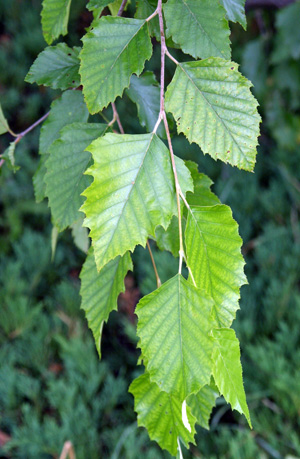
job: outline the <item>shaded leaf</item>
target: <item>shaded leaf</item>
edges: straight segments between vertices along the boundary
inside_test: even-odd
[[[15,154],[16,142],[14,141],[12,142],[11,142],[5,151],[1,154],[1,158],[5,160],[5,163],[9,169],[11,169],[14,173],[20,169],[20,166],[16,166],[15,163]]]
[[[87,105],[91,113],[95,113],[101,110],[116,99],[117,96],[121,96],[125,87],[129,87],[130,77],[134,72],[138,75],[142,72],[146,60],[151,58],[152,52],[152,46],[148,31],[147,23],[141,20],[119,17],[115,17],[105,16],[95,21],[93,27],[83,38],[83,48],[80,54],[81,63],[80,71],[84,94]]]
[[[117,309],[117,300],[120,293],[125,291],[124,279],[128,271],[133,269],[130,255],[127,253],[122,257],[119,256],[106,265],[99,273],[97,270],[92,248],[89,249],[87,257],[80,274],[81,284],[80,294],[82,298],[82,302],[81,307],[85,312],[89,327],[92,330],[99,355],[101,358],[101,340],[103,325],[108,319],[110,312]]]
[[[1,135],[9,131],[9,127],[6,119],[3,113],[2,108],[0,103],[0,135]]]
[[[139,119],[142,126],[146,127],[148,132],[152,132],[155,125],[158,119],[160,108],[160,89],[153,73],[151,72],[145,72],[138,78],[135,74],[131,77],[129,90],[128,88],[126,92],[129,97],[137,106]],[[162,137],[166,136],[164,127],[162,121],[157,130],[157,134]]]
[[[90,234],[93,244],[97,266],[99,270],[109,261],[118,255],[122,255],[128,250],[133,251],[137,244],[145,245],[149,235],[154,236],[156,226],[161,225],[167,227],[171,218],[177,211],[174,179],[168,150],[161,140],[154,134],[130,135],[109,134],[93,142],[88,149],[92,153],[94,165],[86,172],[94,177],[94,181],[83,194],[87,199],[81,209],[86,214],[85,225],[91,230]],[[181,187],[184,193],[193,187],[188,169],[184,165],[183,161],[178,158],[177,165],[181,182]]]
[[[250,417],[243,385],[242,372],[242,368],[240,360],[240,351],[239,342],[233,329],[218,329],[213,331],[214,342],[213,359],[214,364],[213,369],[213,375],[216,384],[221,394],[223,395],[227,402],[231,404],[232,408],[245,415],[250,427],[252,428]]]
[[[155,233],[157,245],[160,250],[167,250],[171,252],[174,257],[178,257],[180,248],[179,243],[179,234],[178,217],[173,216],[171,221],[167,229],[165,229],[161,226],[157,226]]]
[[[63,93],[60,99],[55,100],[52,104],[50,114],[44,123],[41,129],[39,148],[39,154],[47,154],[52,143],[59,138],[59,133],[62,128],[68,124],[76,122],[86,122],[88,118],[89,114],[83,99],[81,91],[70,90]]]
[[[195,205],[206,206],[210,206],[220,204],[218,197],[209,189],[213,183],[209,177],[202,173],[198,173],[198,165],[192,161],[186,161],[185,163],[189,170],[190,170],[194,185],[194,189],[193,193],[188,192],[186,197],[188,202],[190,206]]]
[[[257,111],[257,102],[250,91],[251,83],[237,71],[237,64],[218,58],[212,58],[194,62],[180,63],[177,67],[175,74],[166,94],[166,109],[173,114],[176,120],[178,132],[183,132],[190,142],[196,142],[201,148],[204,154],[208,153],[215,159],[220,159],[245,170],[253,170],[255,162],[257,139],[259,132],[260,117]]]
[[[224,8],[216,1],[206,0],[198,1],[200,0],[169,0],[164,6],[164,13],[168,30],[171,34],[174,41],[179,44],[184,52],[191,55],[195,58],[206,58],[214,56],[228,59],[231,57],[229,36],[230,32],[225,16]]]
[[[79,56],[80,47],[70,48],[64,43],[60,43],[56,46],[45,48],[38,56],[34,62],[25,78],[25,81],[31,83],[36,83],[39,85],[49,86],[55,89],[59,89],[64,90],[73,87],[77,87],[80,85],[79,68]]]
[[[80,216],[79,209],[83,203],[84,199],[81,194],[91,182],[91,178],[83,174],[91,160],[91,154],[84,150],[90,145],[92,141],[106,133],[107,125],[102,124],[74,123],[64,127],[60,132],[60,137],[52,144],[46,164],[47,171],[45,176],[46,190],[46,194],[49,200],[49,205],[54,222],[57,227],[61,231],[75,222]]]
[[[219,327],[225,327],[230,326],[235,317],[236,311],[239,307],[240,287],[247,282],[243,268],[245,263],[241,253],[242,240],[238,233],[238,225],[232,217],[232,213],[230,208],[224,205],[217,205],[204,207],[198,206],[193,206],[188,214],[185,236],[187,263],[191,270],[197,286],[207,292],[214,300],[213,315]]]
[[[68,24],[71,0],[43,0],[43,6],[41,14],[41,18],[43,34],[46,41],[49,45],[56,39],[61,35],[66,35],[68,31]]]
[[[229,20],[236,23],[237,22],[241,24],[243,27],[245,31],[247,27],[247,24],[245,12],[245,0],[220,0],[224,7],[225,8],[228,20]]]
[[[136,11],[135,16],[138,19],[145,19],[147,18],[154,13],[157,7],[157,0],[138,0],[137,3],[137,7]],[[149,31],[151,36],[155,36],[155,37],[159,42],[160,40],[160,31],[158,15],[152,19],[149,23]]]
[[[215,405],[216,399],[219,395],[215,390],[208,385],[205,385],[200,391],[195,394],[190,395],[187,400],[187,404],[191,409],[192,414],[196,417],[197,421],[196,422],[202,427],[209,430],[209,422],[212,410]]]
[[[36,172],[33,177],[34,191],[37,202],[42,201],[46,195],[46,185],[44,180],[46,172],[46,168],[45,164],[49,153],[50,148],[53,142],[59,138],[60,130],[65,126],[74,122],[86,122],[88,118],[89,114],[83,99],[82,92],[70,90],[63,93],[61,98],[52,102],[50,114],[42,126],[41,131],[39,145],[39,153],[42,155]]]
[[[147,367],[151,380],[157,383],[160,389],[170,393],[177,394],[181,401],[185,400],[187,396],[194,392],[198,392],[205,384],[209,384],[212,364],[211,360],[212,342],[210,335],[213,324],[211,317],[212,300],[178,274],[152,293],[142,298],[136,309],[138,320],[137,333],[140,338],[139,345],[146,359]]]
[[[189,443],[194,443],[195,427],[195,419],[189,407],[187,407],[187,419],[189,424],[189,428],[184,425],[182,418],[182,402],[175,396],[162,391],[159,388],[155,383],[151,382],[147,372],[133,381],[128,390],[133,394],[135,402],[135,410],[138,415],[138,425],[147,428],[151,440],[157,441],[161,448],[168,450],[175,457],[177,449],[177,438],[179,437],[187,448]]]

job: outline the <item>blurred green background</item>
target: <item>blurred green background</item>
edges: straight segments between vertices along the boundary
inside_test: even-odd
[[[138,374],[134,316],[134,307],[139,298],[156,287],[149,254],[139,247],[134,256],[136,271],[126,279],[127,290],[120,300],[120,313],[113,313],[104,329],[102,362],[98,360],[92,337],[80,308],[78,276],[85,256],[74,246],[70,232],[60,234],[55,255],[51,262],[51,228],[50,213],[46,202],[35,204],[32,177],[38,165],[38,128],[22,140],[16,149],[16,162],[22,168],[15,174],[2,165],[0,182],[0,458],[58,458],[66,440],[72,441],[77,459],[96,458],[156,459],[170,457],[149,440],[145,429],[137,428],[132,396],[126,392],[130,383]],[[220,398],[212,414],[210,432],[198,429],[197,446],[183,452],[185,458],[223,458],[246,459],[261,458],[290,459],[300,457],[300,297],[299,286],[300,222],[300,1],[283,8],[253,9],[247,13],[248,29],[245,33],[239,25],[232,25],[233,59],[240,63],[242,72],[253,82],[263,120],[255,174],[247,173],[214,161],[181,137],[174,139],[175,153],[184,158],[197,160],[200,171],[207,173],[214,181],[214,190],[223,202],[230,205],[240,226],[249,285],[242,288],[241,308],[233,325],[241,342],[245,386],[253,425],[251,432],[245,421]],[[13,130],[19,133],[47,111],[56,92],[24,83],[24,78],[35,57],[45,46],[40,27],[41,0],[2,0],[0,8],[0,101]],[[67,44],[80,46],[80,38],[91,19],[83,0],[73,1]],[[126,98],[116,102],[127,133],[142,131],[138,126],[135,106]],[[177,262],[170,254],[158,252],[153,245],[154,255],[163,281],[177,270]],[[159,70],[159,49],[148,67]],[[0,153],[9,144],[9,136],[1,136]],[[169,82],[172,67],[166,76]]]

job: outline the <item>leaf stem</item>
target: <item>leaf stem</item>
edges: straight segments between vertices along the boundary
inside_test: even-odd
[[[117,15],[118,16],[122,16],[124,10],[126,6],[127,0],[123,0],[120,7],[118,12]]]
[[[125,132],[122,125],[115,103],[112,103],[113,115],[113,119],[111,123],[117,121],[118,126],[121,133],[122,134],[126,133]]]
[[[154,128],[154,133],[155,133],[162,119],[163,120],[167,137],[170,153],[173,172],[174,176],[176,196],[178,215],[179,237],[179,272],[181,275],[182,267],[182,262],[185,257],[183,244],[182,221],[181,217],[180,196],[183,195],[180,188],[176,167],[174,154],[171,139],[167,118],[165,110],[164,101],[165,79],[165,57],[166,53],[170,58],[167,48],[165,38],[163,17],[162,10],[162,0],[158,0],[157,12],[159,17],[159,21],[161,40],[161,70],[160,93],[160,110],[157,122]]]
[[[147,248],[148,248],[151,259],[153,266],[155,274],[157,284],[157,288],[159,288],[161,285],[161,281],[159,276],[158,273],[156,265],[151,248],[149,241],[147,239]]]

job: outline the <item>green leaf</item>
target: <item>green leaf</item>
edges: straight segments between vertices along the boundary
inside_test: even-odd
[[[80,216],[79,209],[85,200],[81,194],[91,183],[91,178],[85,175],[83,175],[91,159],[91,154],[84,150],[90,145],[92,141],[101,136],[107,131],[107,124],[72,123],[66,126],[60,132],[60,137],[52,145],[49,151],[49,157],[46,163],[47,172],[45,176],[46,190],[46,194],[49,200],[53,221],[60,231],[74,223]]]
[[[81,91],[70,90],[63,93],[60,99],[55,100],[52,104],[50,114],[44,123],[41,129],[39,148],[39,153],[43,155],[48,153],[51,146],[54,141],[59,138],[60,129],[67,125],[76,122],[86,122],[88,118],[89,114],[83,99]]]
[[[190,206],[195,205],[208,206],[212,206],[220,203],[219,198],[209,189],[213,183],[211,179],[204,174],[198,172],[198,168],[197,164],[192,161],[186,161],[185,163],[189,170],[190,170],[194,185],[194,193],[188,192],[186,197],[188,202]]]
[[[40,159],[38,166],[34,175],[33,176],[33,183],[35,199],[37,203],[41,202],[45,199],[46,195],[46,185],[44,181],[45,176],[46,172],[46,168],[45,163],[46,163],[47,155],[43,155]]]
[[[240,360],[240,351],[239,342],[233,329],[218,329],[213,331],[214,342],[213,359],[214,364],[213,369],[213,375],[216,384],[221,394],[223,395],[227,402],[231,404],[232,408],[245,415],[250,427],[252,428],[250,417],[243,385],[242,372],[242,368]]]
[[[157,226],[155,233],[156,241],[157,245],[160,250],[167,250],[171,252],[174,257],[178,257],[180,248],[179,243],[179,234],[178,217],[173,216],[169,226],[166,230],[161,226]]]
[[[194,444],[195,426],[195,419],[188,406],[184,425],[182,411],[182,402],[175,396],[159,390],[159,388],[156,384],[150,381],[149,375],[145,373],[133,381],[128,391],[134,396],[135,404],[135,410],[138,415],[138,425],[147,428],[151,440],[157,441],[161,448],[168,450],[174,456],[176,456],[177,448],[177,439],[180,438],[188,449],[189,442]]]
[[[210,187],[213,183],[205,174],[199,173],[197,164],[192,161],[185,161],[185,164],[190,171],[193,180],[194,188],[194,192],[187,192],[186,197],[189,205],[198,205],[209,206],[221,203],[220,202],[216,195],[210,191]],[[178,218],[174,216],[172,219],[170,224],[166,230],[160,226],[156,228],[156,239],[157,245],[160,250],[169,250],[175,258],[179,256],[179,239]],[[183,233],[185,230],[187,210],[185,207],[183,214],[182,223]]]
[[[164,6],[164,13],[168,30],[171,34],[174,41],[179,44],[184,52],[191,55],[195,58],[206,58],[214,56],[229,59],[231,57],[229,36],[230,32],[223,7],[217,1],[205,0],[200,1],[198,0],[169,0]]]
[[[226,11],[228,20],[229,20],[236,23],[237,22],[241,24],[245,31],[247,27],[247,24],[245,12],[245,0],[220,0],[224,7]]]
[[[191,393],[198,392],[202,387],[210,382],[212,364],[211,360],[212,342],[210,335],[213,324],[211,318],[212,300],[178,274],[152,293],[142,298],[136,309],[138,317],[137,333],[140,338],[139,346],[147,362],[147,370],[152,380],[163,390],[169,393],[177,394],[181,401],[185,400]]]
[[[259,132],[260,117],[257,111],[257,102],[250,91],[251,83],[238,72],[236,63],[217,58],[213,58],[200,61],[181,63],[177,66],[175,74],[166,94],[166,109],[173,114],[176,120],[178,132],[183,132],[190,142],[196,142],[201,148],[204,154],[210,154],[214,159],[218,159],[247,170],[253,170],[255,162],[257,139]]]
[[[88,4],[87,5],[87,9],[91,11],[102,8],[103,10],[111,1],[109,0],[89,0]]]
[[[89,114],[83,99],[81,91],[70,90],[63,93],[61,98],[52,102],[50,114],[44,123],[41,129],[39,145],[39,152],[42,156],[37,170],[33,178],[35,196],[38,203],[46,197],[46,185],[44,180],[46,172],[46,168],[45,164],[49,153],[50,148],[54,141],[58,139],[60,131],[63,127],[74,122],[86,122],[88,118]]]
[[[83,194],[87,199],[81,208],[86,214],[85,225],[91,230],[90,235],[92,239],[97,266],[99,270],[109,261],[118,255],[122,255],[129,250],[133,251],[137,244],[145,245],[149,235],[154,236],[156,226],[161,225],[167,227],[171,218],[177,211],[175,195],[175,187],[169,152],[163,142],[154,134],[130,135],[109,134],[93,142],[88,149],[92,153],[94,165],[86,172],[94,177],[94,181],[91,185]],[[193,188],[190,175],[182,160],[178,158],[177,165],[183,193]]]
[[[80,274],[81,284],[80,292],[82,299],[82,303],[81,307],[85,312],[89,327],[92,330],[99,356],[101,357],[101,340],[103,325],[108,319],[110,312],[117,309],[117,300],[120,293],[125,291],[124,283],[124,279],[128,271],[133,269],[130,254],[126,253],[123,257],[119,256],[106,265],[98,274],[92,248],[90,248],[87,257]]]
[[[1,135],[9,131],[9,127],[6,119],[3,113],[2,108],[0,103],[0,135]]]
[[[20,169],[20,166],[16,166],[15,163],[15,154],[16,142],[14,141],[12,142],[11,142],[7,148],[1,156],[1,158],[5,160],[5,163],[9,169],[11,169],[14,173]]]
[[[59,89],[64,90],[73,87],[77,87],[80,85],[79,68],[79,47],[70,48],[64,43],[60,43],[56,46],[48,47],[39,54],[25,78],[25,81],[29,83],[36,83],[39,85],[49,86],[55,89]]]
[[[83,37],[83,48],[80,54],[81,63],[80,71],[84,94],[87,105],[91,113],[95,113],[101,110],[116,99],[117,96],[121,96],[125,87],[129,87],[130,77],[134,72],[138,75],[142,72],[146,60],[151,58],[152,52],[152,46],[148,31],[147,23],[142,20],[118,17],[105,16],[95,21],[93,28]]]
[[[71,225],[73,241],[77,248],[78,248],[85,253],[87,253],[90,246],[90,241],[88,232],[87,228],[83,227],[83,217],[80,217],[76,222]]]
[[[157,0],[138,0],[137,3],[137,7],[136,11],[135,16],[138,19],[147,19],[148,17],[154,13],[157,7]],[[150,35],[155,37],[159,42],[160,40],[160,31],[158,15],[152,19],[149,23],[149,29]]]
[[[158,119],[160,108],[160,89],[153,73],[151,72],[146,72],[139,77],[134,75],[131,77],[129,89],[126,90],[128,96],[137,106],[139,119],[142,126],[146,127],[148,132],[152,132],[155,125]],[[164,127],[162,122],[157,130],[157,134],[162,137],[166,136]]]
[[[197,421],[196,422],[202,427],[209,430],[209,422],[212,410],[215,405],[216,399],[219,395],[215,390],[208,385],[205,385],[199,392],[195,394],[190,395],[187,400],[187,404],[191,409],[192,414],[196,417]]]
[[[207,292],[214,300],[213,315],[219,327],[229,327],[235,317],[236,311],[239,307],[240,287],[247,282],[243,268],[245,263],[241,253],[242,240],[238,233],[238,225],[232,217],[231,209],[227,206],[223,205],[217,205],[204,207],[198,206],[192,206],[188,216],[185,235],[187,263],[191,270],[197,286]]]
[[[42,28],[44,37],[46,41],[49,45],[56,39],[61,35],[65,35],[69,32],[67,31],[68,25],[69,15],[71,0],[43,0],[43,6],[41,14]]]

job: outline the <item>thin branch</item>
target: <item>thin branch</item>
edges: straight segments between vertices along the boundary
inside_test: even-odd
[[[15,143],[17,144],[22,138],[30,132],[36,127],[40,124],[49,116],[50,112],[51,111],[49,111],[38,120],[25,130],[22,132],[16,135],[15,134],[16,138]]]
[[[127,3],[127,0],[123,0],[120,7],[118,12],[117,15],[118,16],[122,16],[122,15]]]
[[[166,132],[170,153],[173,172],[174,176],[176,196],[178,215],[179,239],[179,243],[180,247],[179,252],[179,274],[182,270],[182,264],[184,256],[185,258],[184,251],[183,243],[182,222],[181,216],[180,197],[180,191],[181,193],[176,167],[175,160],[167,118],[164,106],[164,99],[165,77],[165,54],[169,54],[166,45],[165,38],[163,17],[162,10],[162,0],[158,0],[157,10],[159,18],[159,22],[161,39],[161,64],[160,99],[160,110],[157,122],[154,128],[155,133],[162,119],[163,120]]]
[[[148,248],[151,259],[153,266],[155,274],[157,284],[157,288],[159,288],[161,285],[161,281],[159,276],[158,273],[155,261],[153,255],[150,245],[149,241],[147,239],[147,248]]]
[[[179,65],[179,63],[171,54],[168,50],[167,47],[165,53],[176,65]]]
[[[154,17],[158,15],[158,9],[156,9],[153,14],[150,15],[146,20],[146,22],[148,22],[154,18]]]
[[[66,441],[64,444],[63,449],[59,458],[60,459],[65,459],[69,456],[70,459],[76,459],[74,448],[72,443],[70,442],[72,441]]]
[[[117,121],[118,126],[121,133],[122,134],[124,134],[125,133],[121,122],[119,116],[115,103],[112,103],[113,114],[114,116],[113,120],[116,121]]]
[[[174,176],[176,196],[178,216],[179,238],[179,242],[180,246],[179,251],[179,273],[181,273],[182,267],[182,263],[184,256],[185,258],[183,244],[182,221],[181,217],[180,194],[180,187],[178,179],[177,171],[176,169],[175,158],[173,150],[169,128],[165,111],[163,113],[163,119],[167,137],[171,158],[172,167]]]

